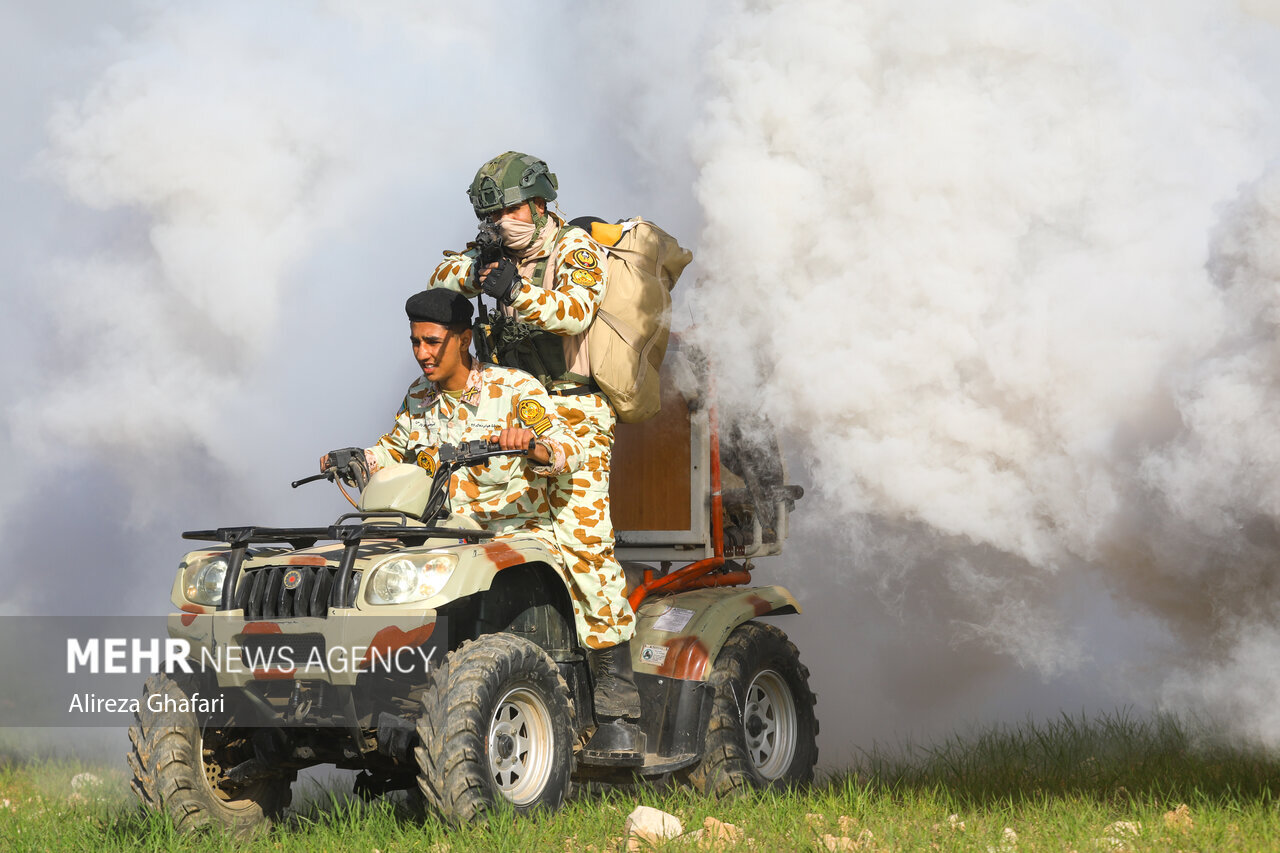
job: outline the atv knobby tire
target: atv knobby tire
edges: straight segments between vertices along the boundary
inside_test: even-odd
[[[167,810],[178,830],[221,829],[243,836],[270,825],[290,803],[293,773],[256,779],[240,785],[224,778],[227,770],[255,756],[250,740],[255,730],[248,728],[219,728],[210,726],[191,711],[174,710],[202,691],[208,697],[209,691],[194,674],[178,673],[171,675],[161,673],[148,679],[129,737],[132,745],[127,759],[134,776],[130,786],[148,809]],[[152,696],[161,709],[152,709]]]
[[[507,634],[492,634],[462,644],[434,669],[430,685],[422,697],[422,715],[417,726],[421,744],[416,751],[419,786],[428,805],[450,823],[461,824],[484,821],[488,812],[505,801],[519,813],[560,807],[569,792],[573,741],[567,687],[550,655],[531,641]]]
[[[723,797],[765,788],[784,789],[811,783],[817,756],[816,736],[819,726],[814,712],[815,698],[808,685],[809,672],[799,659],[798,651],[782,631],[771,625],[752,621],[735,628],[716,657],[709,681],[715,691],[702,760],[676,777],[708,796]]]

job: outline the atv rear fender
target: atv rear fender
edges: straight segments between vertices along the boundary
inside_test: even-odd
[[[649,675],[701,682],[709,677],[712,663],[730,634],[737,626],[758,616],[800,613],[801,608],[794,596],[781,585],[758,587],[725,587],[702,589],[669,595],[655,595],[645,600],[638,610],[636,635],[631,645],[634,670],[639,675]]]

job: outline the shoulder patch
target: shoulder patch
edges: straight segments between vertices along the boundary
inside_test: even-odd
[[[402,411],[412,416],[420,416],[427,410],[427,402],[431,395],[431,390],[427,387],[421,388],[411,388],[402,405]]]
[[[530,429],[540,436],[551,427],[551,421],[543,405],[535,400],[527,399],[520,402],[517,412],[520,419],[526,428]]]
[[[575,269],[570,275],[571,282],[577,285],[585,287],[592,287],[599,284],[598,273],[589,272],[583,269]]]
[[[418,466],[424,469],[428,475],[434,475],[436,468],[436,461],[429,450],[424,449],[419,452],[416,457],[415,462]]]
[[[571,263],[585,270],[595,270],[599,265],[599,261],[595,253],[588,249],[584,248],[578,248],[572,252],[570,259]]]

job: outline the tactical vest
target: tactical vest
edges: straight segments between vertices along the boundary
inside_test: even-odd
[[[565,337],[504,313],[494,329],[494,352],[497,363],[504,366],[517,368],[531,374],[545,387],[550,388],[555,384],[586,385],[591,377],[571,373],[568,369],[565,354]],[[558,230],[552,243],[553,254],[538,261],[529,282],[546,289],[546,276],[554,274],[554,270],[548,271],[549,262],[553,259],[558,260],[554,249],[573,226],[565,224]]]

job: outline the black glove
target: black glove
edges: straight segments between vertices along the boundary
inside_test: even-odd
[[[504,257],[497,262],[497,266],[488,273],[482,284],[482,289],[485,294],[493,298],[501,305],[506,306],[511,305],[520,286],[521,280],[515,264],[508,258]]]

